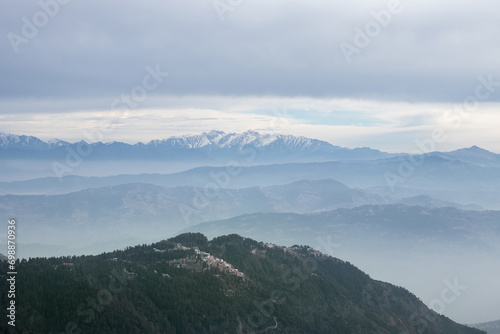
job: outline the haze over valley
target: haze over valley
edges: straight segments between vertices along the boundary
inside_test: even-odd
[[[133,245],[153,242],[185,232],[201,232],[210,238],[233,234],[282,245],[304,244],[355,264],[375,278],[406,287],[429,304],[447,281],[460,279],[467,288],[452,305],[443,307],[442,312],[466,323],[476,323],[495,317],[494,311],[488,316],[484,311],[499,309],[500,294],[490,288],[500,273],[497,264],[500,257],[500,214],[498,201],[500,176],[499,155],[476,147],[448,152],[432,152],[418,156],[385,153],[371,148],[347,149],[305,137],[265,135],[250,131],[239,134],[225,134],[219,130],[199,135],[178,137],[135,145],[119,143],[101,144],[51,142],[56,146],[32,137],[3,134],[1,146],[3,161],[26,159],[32,166],[49,160],[53,166],[67,164],[66,155],[86,145],[93,148],[87,158],[102,166],[123,156],[128,161],[136,161],[145,166],[139,173],[104,176],[53,175],[48,177],[1,183],[0,207],[4,215],[24,223],[17,228],[21,237],[18,256],[29,257],[98,254]],[[166,166],[172,163],[181,165],[194,161],[201,166],[174,173],[146,173],[150,162]],[[402,162],[419,161],[410,176],[401,172]]]
[[[0,202],[0,333],[67,334],[100,333],[195,334],[227,333],[444,334],[498,334],[500,326],[500,137],[500,39],[500,1],[354,1],[224,0],[198,1],[146,0],[142,2],[39,0],[0,2]]]

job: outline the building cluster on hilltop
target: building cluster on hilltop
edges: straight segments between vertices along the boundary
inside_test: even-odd
[[[244,273],[235,268],[229,263],[206,252],[200,251],[198,247],[193,247],[194,255],[179,259],[170,260],[169,264],[177,268],[189,268],[195,264],[199,260],[207,266],[204,269],[216,268],[224,272],[243,278],[245,277]],[[190,250],[191,248],[184,246],[178,243],[173,250]],[[161,250],[153,249],[157,252],[166,252]]]

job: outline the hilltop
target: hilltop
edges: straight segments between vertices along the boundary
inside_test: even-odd
[[[286,247],[259,242],[236,235],[217,237],[210,241],[202,234],[190,233],[149,245],[141,245],[101,255],[59,258],[38,258],[25,260],[18,264],[18,302],[23,308],[18,315],[17,330],[35,333],[61,332],[65,329],[93,333],[371,333],[418,333],[424,330],[428,333],[478,334],[484,332],[458,324],[430,310],[412,294],[403,288],[374,280],[351,264],[324,254],[307,246]],[[5,289],[6,279],[0,279],[0,288]],[[6,273],[6,263],[2,262],[2,274]]]

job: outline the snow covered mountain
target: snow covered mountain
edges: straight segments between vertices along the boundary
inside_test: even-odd
[[[6,150],[7,149],[31,150],[46,151],[62,146],[69,145],[69,143],[59,140],[52,140],[48,142],[45,142],[35,137],[22,135],[21,136],[0,132],[0,149]]]
[[[55,139],[45,142],[33,136],[15,135],[0,132],[0,159],[31,159],[64,160],[69,154],[73,156],[79,152],[83,152],[81,157],[90,160],[98,161],[117,160],[138,160],[142,159],[175,162],[187,162],[203,164],[235,160],[242,164],[306,162],[338,161],[343,160],[374,160],[398,156],[398,154],[390,154],[366,147],[351,149],[336,146],[324,141],[303,137],[279,134],[264,134],[254,131],[249,131],[241,133],[228,133],[214,130],[196,135],[187,135],[152,141],[145,143],[140,142],[133,145],[121,142],[102,143],[98,142],[90,144],[84,141],[73,143]],[[500,167],[500,155],[475,146],[471,147],[449,152],[435,152],[424,154],[425,157],[438,157],[448,160],[456,160],[486,167]]]
[[[63,157],[70,151],[81,151],[84,145],[85,152],[91,151],[89,159],[138,159],[183,160],[214,160],[242,158],[252,157],[251,161],[282,162],[302,161],[353,160],[365,160],[383,158],[391,156],[390,154],[369,148],[348,149],[332,145],[324,141],[308,138],[277,134],[263,134],[253,131],[249,131],[242,133],[227,133],[215,130],[197,135],[189,135],[141,143],[132,145],[120,142],[104,143],[100,142],[89,144],[83,141],[76,143],[70,143],[58,140],[45,142],[35,137],[22,136],[0,133],[0,158],[48,158],[55,159]]]
[[[160,146],[173,148],[192,149],[196,149],[208,147],[214,149],[243,149],[249,147],[259,148],[268,147],[279,147],[288,150],[300,150],[315,151],[319,150],[326,151],[333,151],[343,149],[323,141],[302,137],[297,137],[289,135],[273,134],[263,134],[253,131],[249,131],[242,133],[228,133],[214,130],[208,133],[204,132],[199,135],[175,137],[171,137],[163,140],[154,140],[146,144],[139,143],[137,145],[145,147],[158,147]]]

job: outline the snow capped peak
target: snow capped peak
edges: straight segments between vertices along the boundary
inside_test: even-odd
[[[252,129],[242,133],[226,133],[223,131],[213,130],[196,135],[187,135],[159,140],[153,140],[145,144],[140,143],[136,144],[137,147],[146,148],[183,149],[198,149],[202,148],[217,149],[243,149],[247,147],[263,148],[272,146],[282,150],[291,149],[295,150],[321,148],[319,147],[330,149],[335,147],[328,143],[303,137],[297,137],[290,135],[285,135],[270,133],[262,134]],[[0,132],[0,147],[5,148],[9,148],[43,150],[49,150],[64,146],[71,145],[70,143],[56,139],[51,139],[47,143],[35,137],[27,136],[19,136]],[[114,142],[106,144],[107,147],[119,143]]]
[[[270,132],[262,133],[251,130],[240,133],[228,133],[216,130],[194,135],[187,135],[158,140],[153,140],[147,143],[139,143],[132,145],[121,142],[104,143],[100,142],[90,144],[97,156],[109,159],[121,159],[125,157],[156,159],[218,159],[241,158],[241,154],[259,152],[259,158],[263,161],[284,161],[289,158],[293,160],[309,159],[316,160],[341,159],[372,159],[386,155],[385,153],[373,150],[360,152],[335,146],[323,141],[309,138],[278,134]],[[0,133],[0,148],[3,157],[28,155],[35,151],[50,152],[48,156],[61,156],[65,154],[64,146],[76,146],[86,142],[70,143],[56,139],[45,142],[35,137],[22,136]]]
[[[22,135],[20,136],[12,134],[2,132],[0,135],[0,148],[13,148],[27,150],[45,150],[49,149],[49,145],[41,140],[35,137]]]
[[[277,139],[277,135],[261,135],[260,133],[253,131],[249,131],[242,133],[226,133],[222,131],[213,130],[209,132],[204,132],[198,135],[187,135],[179,137],[171,137],[167,139],[152,141],[147,144],[158,145],[171,145],[180,148],[198,148],[207,147],[223,149],[224,148],[240,148],[247,145],[258,146],[262,146],[262,143],[269,143]]]
[[[219,137],[225,135],[225,132],[216,130],[213,130],[207,133],[205,132],[202,134],[204,134],[208,137],[212,138]]]
[[[57,139],[51,139],[47,141],[47,145],[48,144],[50,148],[60,147],[69,145],[69,143],[68,142]]]
[[[250,136],[257,137],[262,135],[258,132],[253,130],[248,130],[240,135],[245,136]]]
[[[226,135],[226,133],[222,131],[213,130],[208,133],[203,133],[210,142],[210,143],[217,144],[220,140],[222,138]]]
[[[5,145],[9,143],[15,143],[21,141],[20,136],[15,135],[8,133],[0,132],[0,145]]]

